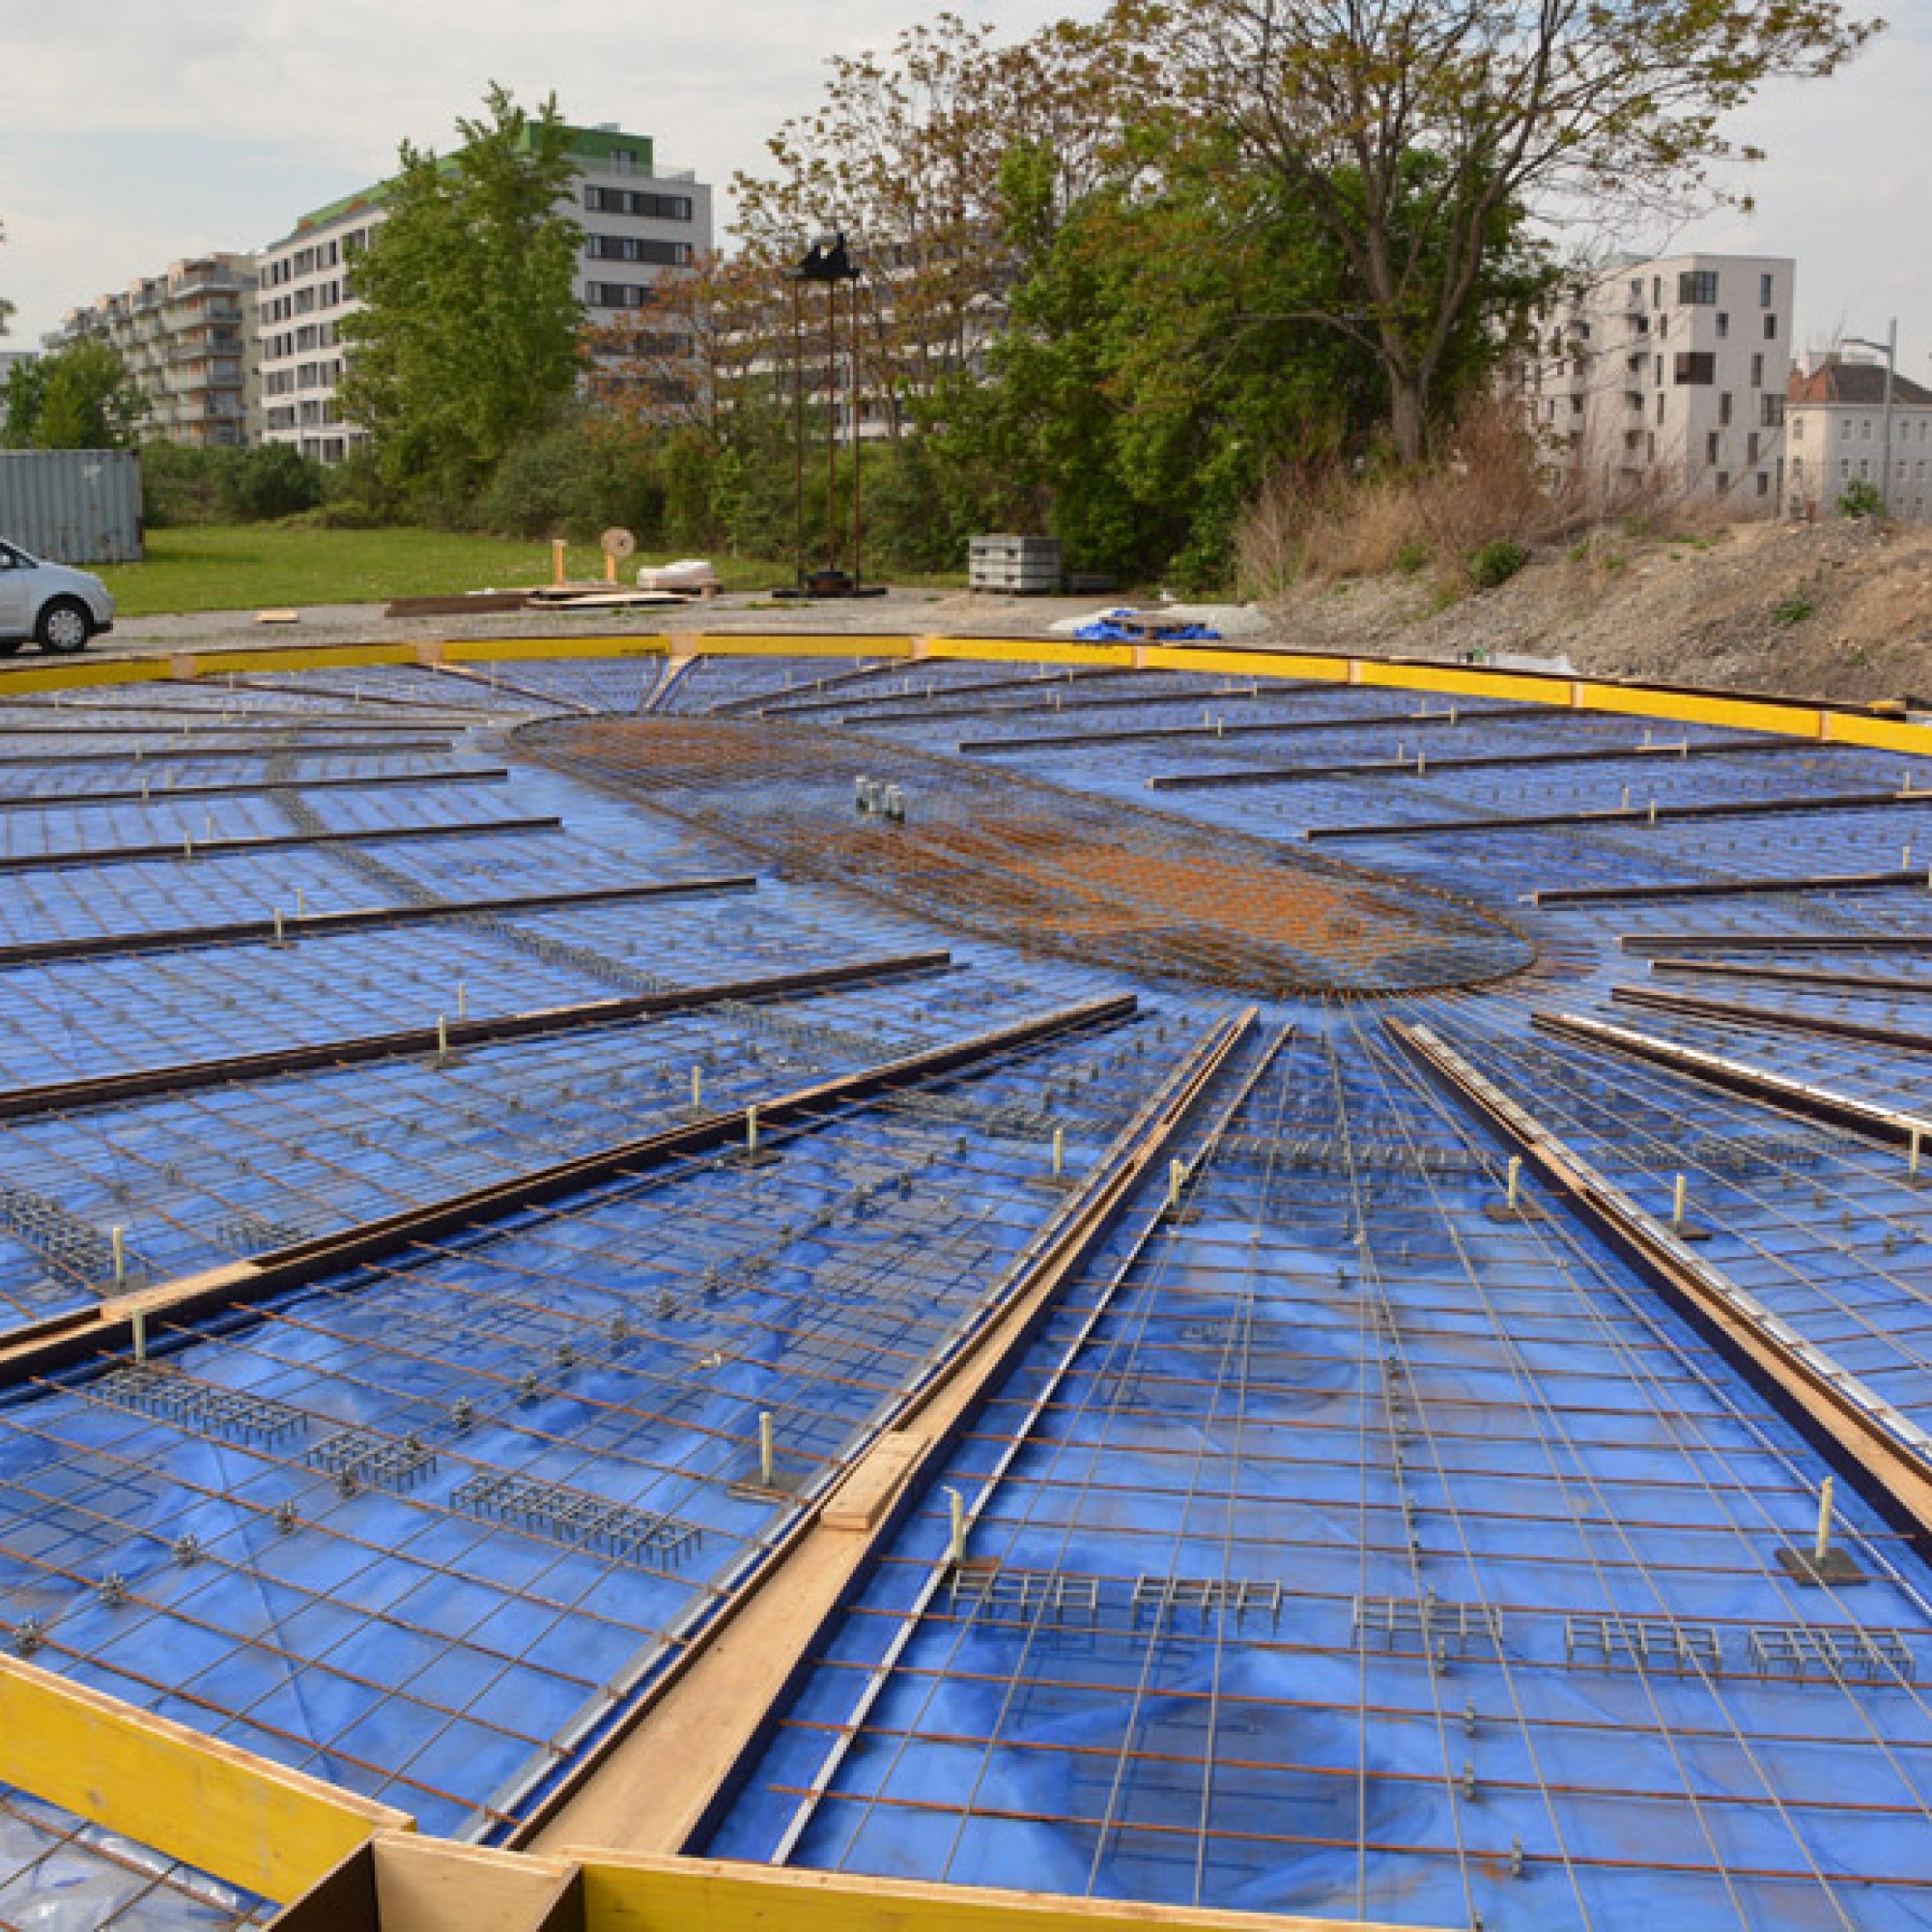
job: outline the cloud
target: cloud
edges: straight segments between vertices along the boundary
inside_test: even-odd
[[[0,214],[9,236],[0,252],[0,290],[21,305],[14,336],[30,342],[67,309],[203,246],[250,247],[285,232],[298,214],[386,173],[401,139],[447,150],[458,116],[475,113],[493,78],[532,105],[553,90],[565,116],[580,123],[612,122],[656,137],[659,159],[723,186],[735,169],[758,164],[766,136],[817,99],[827,55],[884,45],[922,11],[901,0],[824,0],[810,8],[724,0],[696,9],[620,10],[599,0],[332,0],[324,8],[305,0],[0,0]],[[1037,0],[984,0],[959,10],[1018,35],[1067,10]]]

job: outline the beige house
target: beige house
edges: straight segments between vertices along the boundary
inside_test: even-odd
[[[1806,371],[1791,373],[1787,401],[1789,450],[1787,503],[1794,515],[1825,515],[1833,512],[1847,484],[1865,481],[1880,490],[1892,516],[1918,519],[1932,515],[1932,391],[1901,376],[1893,378],[1889,421],[1886,404],[1887,372],[1883,364],[1829,355]]]

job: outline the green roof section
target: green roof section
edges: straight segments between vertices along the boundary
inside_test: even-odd
[[[640,172],[650,173],[656,164],[654,137],[611,128],[587,128],[566,125],[570,155],[582,160],[611,162],[626,156]],[[361,209],[380,206],[391,185],[386,181],[353,192],[298,217],[293,233],[297,234],[328,225]],[[523,144],[528,146],[527,129]]]

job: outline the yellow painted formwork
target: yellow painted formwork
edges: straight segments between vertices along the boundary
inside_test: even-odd
[[[174,675],[190,677],[238,673],[299,672],[305,669],[414,665],[417,661],[416,646],[410,642],[373,642],[333,645],[242,646],[205,651],[177,651],[170,660]]]
[[[1035,1893],[742,1864],[694,1858],[620,1859],[593,1850],[571,1849],[559,1855],[582,1862],[584,1932],[1121,1932],[1121,1928],[1142,1928],[1142,1932],[1417,1932],[1387,1924],[1051,1896]]]
[[[649,633],[547,639],[513,638],[440,640],[416,647],[418,663],[465,663],[665,656],[674,648],[671,633]]]
[[[944,660],[1188,670],[1238,678],[1309,681],[1438,694],[1730,728],[1915,755],[1932,755],[1932,726],[1774,697],[1445,664],[1259,649],[1091,643],[1065,639],[826,633],[772,634],[714,632],[253,647],[0,668],[0,696],[151,679],[368,666],[660,655]]]
[[[909,635],[816,634],[691,633],[676,636],[673,649],[678,656],[749,656],[850,657],[867,659],[910,660],[914,655],[915,639]]]
[[[11,1658],[0,1656],[0,1784],[20,1789],[122,1835],[278,1903],[296,1898],[378,1832],[412,1832],[408,1814],[337,1789]]]
[[[1136,645],[1084,642],[1061,639],[1041,639],[936,636],[920,638],[917,654],[923,660],[951,660],[1000,663],[1043,663],[1132,668],[1136,666]]]
[[[0,696],[165,680],[175,675],[170,658],[163,656],[149,658],[103,659],[86,662],[46,663],[0,668]]]

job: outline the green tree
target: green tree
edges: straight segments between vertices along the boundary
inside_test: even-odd
[[[147,405],[118,351],[98,339],[84,338],[28,364],[18,364],[9,374],[6,443],[14,448],[120,448],[132,446]]]
[[[0,297],[0,337],[8,333],[11,319],[14,311],[14,304],[4,297]],[[5,243],[5,231],[4,224],[0,224],[0,245]]]
[[[1125,139],[1111,182],[1065,213],[1054,205],[1049,156],[1027,145],[1009,150],[1003,178],[1012,247],[1033,266],[1010,294],[1010,324],[991,351],[986,380],[959,385],[935,413],[935,441],[1000,521],[1055,529],[1075,566],[1205,583],[1225,580],[1240,508],[1283,461],[1366,451],[1389,408],[1382,369],[1364,345],[1320,326],[1315,314],[1353,303],[1353,266],[1310,209],[1244,159],[1227,132],[1154,114]],[[1438,395],[1449,408],[1485,382],[1513,318],[1550,273],[1510,209],[1497,211],[1482,283],[1446,353]],[[1432,164],[1415,156],[1404,191],[1411,199],[1427,193]]]
[[[463,146],[445,159],[404,143],[399,175],[384,188],[385,218],[349,270],[350,286],[365,306],[342,325],[349,352],[343,390],[344,412],[369,429],[384,482],[416,508],[465,515],[496,466],[520,438],[539,430],[570,396],[582,366],[582,311],[571,289],[580,230],[563,209],[573,178],[568,133],[552,98],[533,116],[516,105],[506,89],[492,85],[483,119],[458,122]]]
[[[1725,136],[1724,120],[1770,79],[1831,74],[1879,25],[1849,20],[1834,0],[1170,0],[1154,31],[1183,98],[1203,119],[1236,135],[1245,157],[1316,220],[1352,269],[1346,303],[1311,304],[1308,315],[1369,352],[1384,371],[1393,439],[1406,461],[1421,457],[1439,378],[1481,289],[1498,212],[1518,206],[1548,213],[1618,205],[1650,209],[1722,197],[1713,183],[1716,164],[1756,156]],[[1421,193],[1412,169],[1418,156],[1430,164]]]

